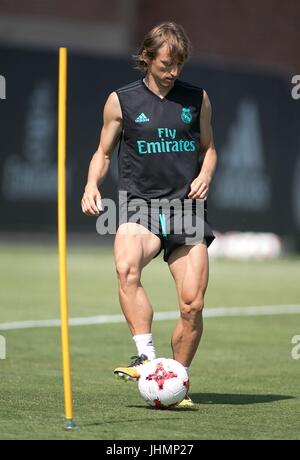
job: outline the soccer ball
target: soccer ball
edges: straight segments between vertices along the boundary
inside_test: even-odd
[[[140,370],[141,374],[138,381],[138,386],[140,394],[147,403],[152,406],[159,409],[174,407],[183,400],[187,393],[189,386],[189,379],[185,367],[178,362],[172,359],[162,358],[158,358],[142,365],[139,370]]]

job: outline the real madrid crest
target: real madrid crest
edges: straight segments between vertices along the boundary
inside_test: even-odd
[[[192,115],[189,108],[184,108],[183,106],[181,114],[181,119],[185,124],[191,123],[192,119]]]

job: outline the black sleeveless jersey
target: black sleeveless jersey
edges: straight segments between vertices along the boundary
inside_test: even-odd
[[[200,142],[200,114],[203,96],[203,89],[191,85],[177,80],[167,96],[162,99],[150,90],[141,79],[115,91],[119,98],[123,119],[123,129],[118,152],[119,190],[127,192],[128,199],[141,198],[148,201],[154,198],[182,199],[186,198],[190,190],[190,185],[199,173],[201,161]]]

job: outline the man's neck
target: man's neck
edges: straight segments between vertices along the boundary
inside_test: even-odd
[[[161,98],[164,98],[170,91],[174,85],[174,83],[172,86],[168,86],[168,87],[160,85],[158,81],[154,79],[154,77],[150,74],[146,74],[145,78],[143,80],[147,87],[155,94]]]

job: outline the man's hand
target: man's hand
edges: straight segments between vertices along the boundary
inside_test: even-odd
[[[204,173],[200,173],[194,180],[191,184],[190,193],[189,191],[188,198],[193,199],[203,199],[203,200],[207,199],[208,195],[209,187],[211,180],[211,179],[208,175]]]
[[[206,200],[208,196],[209,188],[217,163],[217,154],[214,146],[212,126],[211,125],[212,108],[207,93],[203,90],[203,99],[200,116],[200,140],[203,159],[201,169],[198,175],[191,184],[190,191],[187,198],[194,199],[201,199]]]
[[[87,184],[82,198],[81,204],[82,210],[86,215],[91,216],[98,216],[103,209],[101,200],[101,196],[97,186],[93,185]]]

